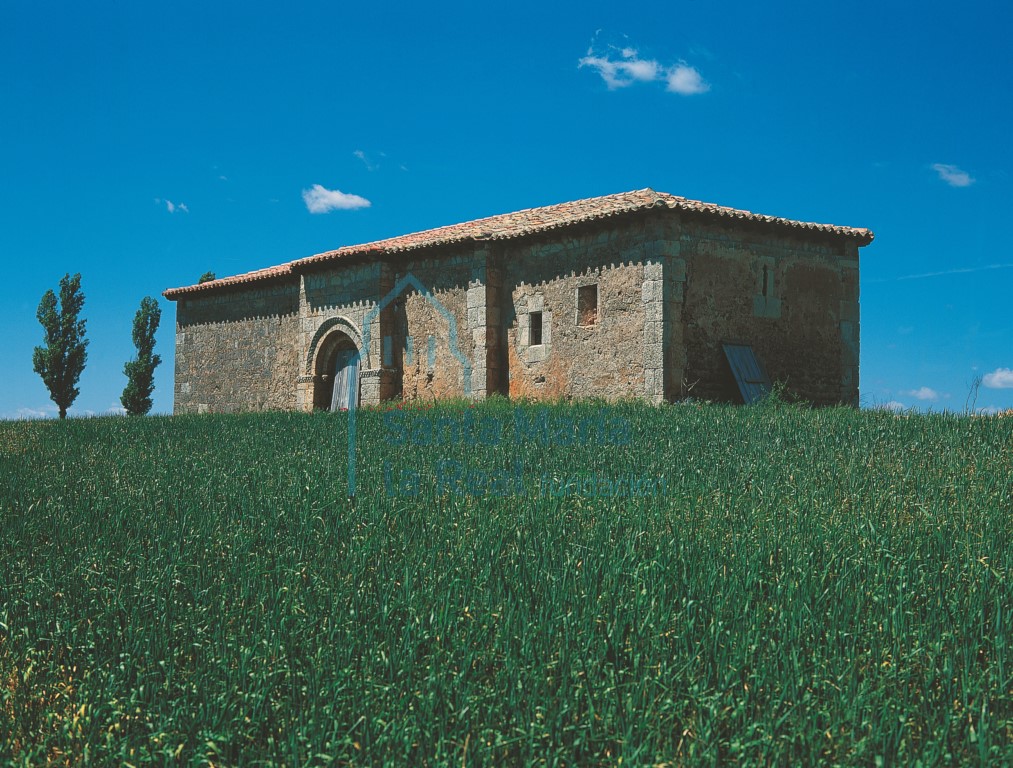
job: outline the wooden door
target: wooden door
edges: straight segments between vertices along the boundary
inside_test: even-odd
[[[351,349],[347,350],[339,350],[336,354],[333,391],[330,410],[345,410],[357,407],[359,396],[359,383],[358,379],[359,357],[357,350]]]

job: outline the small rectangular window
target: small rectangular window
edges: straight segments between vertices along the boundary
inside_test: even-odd
[[[542,332],[543,328],[542,317],[542,312],[531,312],[529,315],[529,337],[530,345],[534,346],[542,344]]]
[[[579,287],[577,291],[577,321],[579,326],[593,326],[597,323],[598,315],[598,284],[593,284]]]

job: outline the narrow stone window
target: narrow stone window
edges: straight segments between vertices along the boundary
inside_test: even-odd
[[[579,326],[592,326],[596,325],[598,317],[598,284],[577,287],[577,322]]]
[[[529,312],[529,342],[532,347],[543,344],[542,337],[543,324],[542,321],[542,312]]]
[[[759,269],[754,273],[759,279],[758,289],[753,298],[753,316],[774,319],[781,317],[781,302],[777,295],[777,286],[775,282],[775,263],[772,257],[762,257],[757,265]]]

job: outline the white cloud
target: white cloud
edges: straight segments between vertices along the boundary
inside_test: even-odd
[[[620,51],[620,57],[616,59],[610,59],[608,55],[602,56],[589,55],[579,59],[578,67],[590,67],[598,71],[610,90],[631,85],[635,82],[649,82],[657,79],[661,68],[657,61],[640,59],[634,49],[627,48]]]
[[[372,163],[369,159],[364,151],[360,150],[355,150],[353,154],[356,158],[363,162],[367,169],[367,170],[371,172],[377,169],[378,166]]]
[[[126,409],[121,404],[117,402],[118,403],[112,403],[108,409],[105,412],[106,415],[126,415],[127,413]]]
[[[961,274],[967,274],[993,270],[1008,269],[1013,268],[1013,263],[1004,263],[1002,264],[993,264],[976,267],[960,268],[924,273],[904,275],[891,278],[880,278],[868,281],[874,283],[881,283],[893,281],[920,279]]]
[[[954,187],[967,187],[974,183],[975,179],[971,177],[969,173],[954,165],[937,163],[932,165],[932,169],[937,172],[941,180]]]
[[[984,386],[988,388],[999,389],[1013,389],[1013,369],[1007,368],[999,368],[994,371],[985,375],[982,379]]]
[[[385,151],[378,151],[368,154],[362,150],[355,150],[352,154],[363,163],[368,171],[373,172],[381,169],[381,161],[387,160],[388,156]],[[407,170],[402,164],[401,169]]]
[[[167,199],[155,198],[155,203],[160,204],[164,203],[168,212],[171,214],[177,212],[189,213],[189,210],[186,204],[182,203],[177,204]]]
[[[44,405],[38,408],[26,407],[21,407],[12,412],[0,414],[0,419],[32,420],[43,419],[54,419],[58,417],[58,408],[54,405]],[[67,414],[68,418],[92,417],[99,415],[93,410],[70,407]],[[125,410],[117,402],[101,415],[125,414]]]
[[[934,401],[939,399],[939,393],[932,389],[926,386],[923,386],[918,389],[909,391],[903,393],[923,401]]]
[[[335,210],[353,210],[372,206],[371,202],[363,197],[354,194],[344,193],[338,190],[329,190],[319,184],[315,184],[309,189],[303,189],[302,196],[309,212],[316,214],[325,213]]]
[[[593,41],[585,56],[578,60],[578,68],[588,67],[596,71],[602,78],[610,90],[627,87],[639,82],[667,81],[667,91],[685,95],[691,95],[707,92],[710,87],[695,68],[682,61],[671,67],[664,66],[655,59],[641,58],[637,49],[628,45],[620,48],[610,44],[604,53],[595,53]]]
[[[888,402],[875,406],[876,409],[897,412],[905,411],[907,408],[906,404],[893,400]]]
[[[710,86],[702,78],[699,72],[693,67],[688,65],[684,62],[680,62],[677,66],[668,72],[667,81],[667,90],[682,95],[690,95],[704,93],[710,90]]]
[[[44,406],[40,408],[21,407],[16,410],[13,415],[14,419],[24,420],[52,418],[58,414],[55,406]]]

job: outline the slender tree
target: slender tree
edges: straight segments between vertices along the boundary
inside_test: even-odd
[[[161,361],[160,355],[154,354],[155,334],[159,325],[161,312],[157,300],[151,297],[145,297],[142,301],[133,321],[132,338],[137,351],[136,358],[124,365],[124,372],[129,380],[119,400],[129,415],[146,415],[152,407],[151,395],[154,388],[154,371]]]
[[[39,374],[49,391],[51,400],[58,406],[60,419],[66,418],[67,410],[79,394],[77,385],[87,359],[86,349],[88,342],[85,337],[86,321],[79,318],[84,302],[84,296],[80,289],[80,273],[73,276],[67,274],[61,279],[59,301],[53,290],[47,290],[38,306],[37,317],[44,329],[44,346],[35,347],[33,354],[34,371]]]

